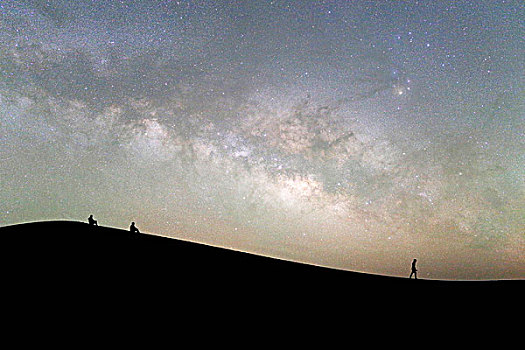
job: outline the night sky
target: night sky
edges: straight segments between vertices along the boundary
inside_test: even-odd
[[[100,225],[125,228],[134,220],[141,231],[291,260],[356,271],[408,277],[411,260],[417,257],[420,278],[463,279],[525,278],[525,22],[524,1],[270,1],[266,0],[222,1],[0,0],[0,225],[55,219],[86,221],[91,213]]]

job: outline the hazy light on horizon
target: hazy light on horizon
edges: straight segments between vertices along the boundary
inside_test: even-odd
[[[132,220],[144,231],[283,258],[363,272],[408,276],[412,259],[417,258],[421,278],[476,279],[525,278],[525,176],[523,22],[525,7],[523,1],[391,2],[363,1],[98,1],[0,1],[0,225],[47,219],[85,220],[92,213],[101,225],[127,228]]]

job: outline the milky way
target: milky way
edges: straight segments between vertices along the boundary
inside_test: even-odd
[[[0,1],[0,225],[51,219],[85,220],[90,213],[105,226],[126,227],[134,220],[141,231],[307,263],[357,271],[400,276],[408,276],[412,259],[417,257],[421,278],[449,279],[525,278],[524,63],[523,22],[525,7],[522,1],[414,1],[396,2],[362,1],[34,1]]]

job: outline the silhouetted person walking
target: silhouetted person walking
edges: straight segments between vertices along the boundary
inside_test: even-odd
[[[92,214],[91,214],[88,219],[88,221],[89,225],[98,226],[98,223],[96,219],[95,221]]]
[[[416,265],[417,259],[413,259],[411,270],[411,273],[409,278],[411,279],[412,277],[413,274],[414,276],[417,281],[417,272]]]
[[[130,228],[130,232],[133,233],[140,233],[140,232],[136,226],[135,227],[135,222],[132,222]]]

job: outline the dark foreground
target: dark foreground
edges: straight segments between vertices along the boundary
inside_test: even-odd
[[[523,298],[524,281],[485,281],[477,282],[413,280],[342,271],[279,260],[200,244],[143,234],[132,234],[124,230],[90,226],[84,223],[63,221],[30,223],[0,228],[0,249],[4,303],[21,306],[28,305],[38,306],[46,305],[52,309],[83,308],[120,308],[137,310],[138,305],[147,310],[173,307],[179,312],[191,306],[207,309],[219,306],[225,309],[266,312],[322,309],[342,312],[359,308],[396,308],[400,310],[439,310],[442,306],[473,310],[479,306],[486,309],[491,302],[500,303]]]

